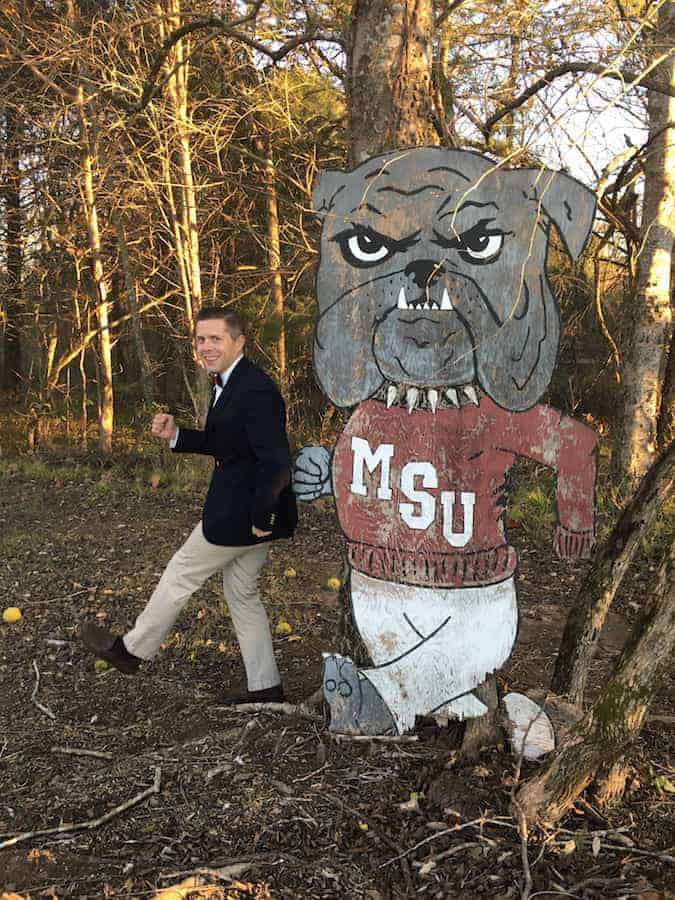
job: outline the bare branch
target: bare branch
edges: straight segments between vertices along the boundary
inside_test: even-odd
[[[151,67],[139,101],[132,105],[120,95],[115,95],[116,102],[130,113],[141,112],[156,95],[160,88],[156,79],[172,48],[186,36],[197,31],[211,28],[247,46],[265,56],[273,63],[277,63],[295,49],[305,44],[317,42],[335,43],[346,49],[344,39],[339,35],[322,32],[313,28],[288,40],[275,50],[238,29],[239,25],[254,20],[264,0],[258,0],[254,5],[254,12],[245,17],[233,22],[228,22],[217,16],[200,17],[174,30],[164,41]]]
[[[562,64],[548,71],[520,94],[486,120],[484,127],[487,131],[491,130],[497,123],[511,112],[521,106],[539,91],[549,86],[555,80],[568,74],[592,74],[620,81],[628,86],[635,87],[641,87],[671,96],[675,96],[675,89],[664,83],[643,78],[641,73],[630,70],[620,70],[599,64],[580,62],[571,62]]]

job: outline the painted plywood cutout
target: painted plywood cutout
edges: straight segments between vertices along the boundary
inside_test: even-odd
[[[517,559],[504,530],[509,470],[519,455],[539,461],[557,472],[555,551],[564,558],[588,556],[593,542],[596,433],[541,402],[555,366],[559,342],[559,311],[547,278],[546,263],[551,228],[555,226],[572,258],[577,258],[586,243],[594,215],[593,193],[567,175],[540,169],[506,170],[478,153],[419,147],[369,159],[350,172],[324,171],[313,192],[314,210],[323,222],[317,283],[318,314],[314,348],[315,373],[328,398],[339,407],[356,407],[332,453],[321,447],[305,447],[297,457],[293,483],[299,499],[311,500],[332,491],[347,544],[353,617],[374,665],[359,671],[349,659],[327,653],[324,663],[324,693],[331,707],[331,730],[370,733],[409,730],[419,715],[472,717],[486,710],[472,691],[507,660],[517,634],[517,610],[514,577]]]

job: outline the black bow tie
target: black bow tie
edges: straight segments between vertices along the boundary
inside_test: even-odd
[[[223,387],[223,383],[222,378],[220,373],[209,373],[209,378],[212,386],[215,387],[216,385],[221,388]]]

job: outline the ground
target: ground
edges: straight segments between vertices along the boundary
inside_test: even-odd
[[[206,868],[239,867],[227,873],[203,873],[201,894],[174,890],[170,900],[188,896],[277,898],[522,897],[524,879],[520,842],[508,811],[517,765],[505,746],[485,752],[478,763],[463,764],[456,754],[462,726],[421,723],[414,740],[398,743],[338,741],[329,735],[319,706],[315,718],[264,712],[253,715],[218,706],[221,688],[243,682],[243,672],[216,578],[192,599],[159,658],[135,678],[98,668],[77,642],[78,627],[88,617],[122,631],[134,620],[171,554],[198,519],[204,484],[199,476],[177,490],[181,475],[147,471],[134,460],[99,466],[52,458],[46,461],[0,461],[0,607],[20,606],[22,621],[0,627],[0,844],[24,832],[93,821],[92,827],[27,838],[0,850],[0,896],[150,897]],[[554,834],[531,836],[528,848],[535,897],[672,897],[673,784],[669,756],[673,723],[672,692],[664,684],[632,758],[629,792],[617,810],[599,812],[591,794]],[[293,631],[274,640],[290,701],[301,702],[320,687],[321,651],[334,649],[339,616],[337,595],[325,586],[329,577],[342,575],[342,540],[331,504],[303,509],[297,539],[275,544],[261,584],[273,625],[287,620]],[[550,528],[529,529],[512,521],[512,538],[518,546],[521,623],[516,651],[499,678],[501,688],[525,690],[548,686],[565,615],[584,570],[552,559]],[[591,680],[598,686],[615,659],[649,588],[654,563],[646,557],[631,577],[605,632]],[[157,774],[160,789],[102,824],[94,821],[152,786]],[[103,756],[73,755],[63,749],[96,751]]]

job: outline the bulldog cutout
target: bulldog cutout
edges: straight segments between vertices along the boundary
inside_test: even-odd
[[[318,310],[314,346],[315,375],[335,406],[355,408],[333,452],[314,446],[299,451],[293,481],[298,498],[309,501],[333,491],[339,523],[346,537],[353,617],[373,664],[359,671],[348,657],[324,654],[323,691],[331,709],[331,731],[357,733],[404,733],[419,715],[462,718],[482,715],[487,709],[472,691],[507,660],[515,641],[518,621],[515,584],[516,555],[504,532],[508,472],[519,455],[549,466],[557,472],[556,552],[565,559],[588,556],[593,544],[596,435],[590,428],[540,403],[555,366],[559,343],[559,310],[547,278],[546,259],[552,224],[576,260],[587,241],[594,215],[594,194],[567,175],[541,169],[505,169],[477,153],[434,148],[395,151],[367,160],[352,171],[324,171],[313,192],[313,208],[322,221],[321,251],[317,279]]]

